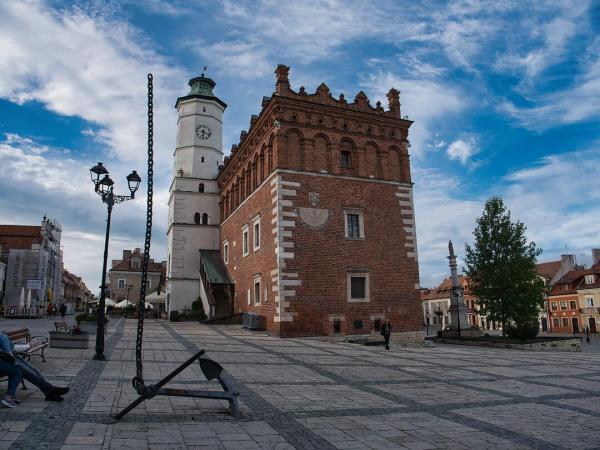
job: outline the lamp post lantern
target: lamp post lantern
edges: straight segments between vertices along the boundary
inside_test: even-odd
[[[98,161],[98,164],[90,169],[91,180],[95,187],[95,191],[101,198],[103,203],[107,204],[107,220],[104,249],[101,288],[98,314],[96,342],[94,360],[105,360],[104,349],[105,319],[106,277],[109,238],[112,210],[114,205],[129,200],[133,199],[141,181],[141,179],[135,170],[126,177],[131,195],[127,196],[119,195],[114,195],[114,182],[109,176],[108,170],[104,167],[102,163]]]

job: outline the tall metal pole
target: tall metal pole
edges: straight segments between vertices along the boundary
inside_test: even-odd
[[[106,280],[107,264],[109,240],[110,229],[112,208],[113,208],[112,199],[112,192],[111,192],[108,199],[107,208],[108,213],[107,218],[105,241],[103,260],[103,268],[102,275],[101,290],[97,323],[96,345],[95,349],[96,353],[94,356],[94,360],[105,360],[104,349],[105,319],[105,308]]]

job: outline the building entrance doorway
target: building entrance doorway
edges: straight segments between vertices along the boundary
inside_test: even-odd
[[[547,318],[543,317],[541,319],[541,323],[542,331],[544,332],[548,331],[548,323]]]
[[[578,319],[576,318],[572,318],[572,323],[573,333],[579,333],[579,328]]]
[[[598,332],[595,318],[591,317],[588,320],[590,333],[596,333]]]

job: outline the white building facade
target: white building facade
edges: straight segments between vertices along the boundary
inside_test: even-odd
[[[171,319],[176,317],[177,313],[190,308],[193,302],[201,299],[200,262],[199,250],[218,250],[220,246],[219,232],[220,216],[218,185],[216,179],[223,161],[222,140],[222,115],[227,105],[213,94],[214,81],[203,76],[190,80],[189,85],[191,89],[188,95],[179,98],[175,104],[178,112],[177,141],[174,155],[173,180],[171,184],[168,205],[168,223],[167,236],[168,242],[166,302],[166,309]]]

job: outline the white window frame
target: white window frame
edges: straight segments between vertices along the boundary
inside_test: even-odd
[[[228,240],[224,240],[223,243],[223,255],[224,263],[227,265],[229,261],[229,242]]]
[[[251,305],[251,291],[249,288],[247,291],[247,304],[250,305]]]
[[[345,209],[344,212],[344,222],[345,238],[354,240],[365,239],[364,226],[364,214],[362,210],[350,209]],[[348,220],[348,214],[354,215],[358,215],[359,221],[359,237],[349,237]]]
[[[253,240],[253,251],[255,252],[260,249],[261,243],[261,229],[260,216],[258,215],[252,220]],[[256,240],[258,236],[258,245],[256,244]],[[258,232],[257,234],[256,230],[258,226]]]
[[[594,297],[592,296],[587,296],[585,297],[586,303],[586,307],[594,307]]]
[[[594,275],[592,274],[590,275],[586,275],[585,278],[585,283],[588,284],[593,284],[594,282]]]
[[[256,275],[253,280],[253,284],[254,302],[255,306],[260,306],[261,302],[261,297],[260,299],[261,293],[261,279],[260,275]],[[256,291],[257,293],[256,287],[258,284],[258,293],[259,297],[257,300],[256,295]]]
[[[347,302],[351,303],[370,302],[370,279],[369,272],[365,271],[354,271],[350,272],[347,272]],[[351,279],[354,277],[365,277],[365,298],[351,298]]]
[[[249,228],[247,224],[242,227],[242,247],[243,257],[245,257],[249,255]]]
[[[126,279],[118,279],[117,282],[117,288],[120,289],[125,289],[126,287]]]

